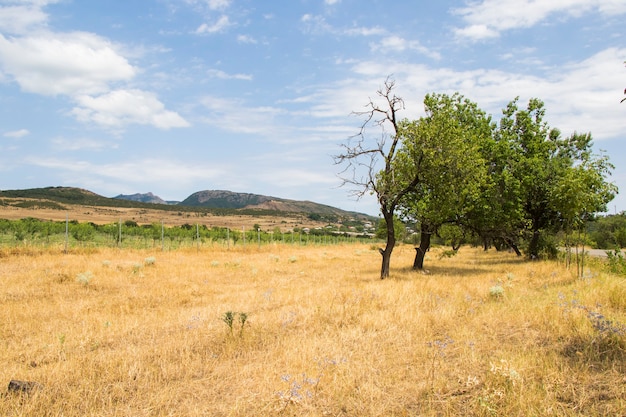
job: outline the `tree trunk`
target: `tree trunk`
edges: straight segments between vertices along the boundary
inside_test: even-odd
[[[529,248],[528,255],[531,260],[535,260],[539,258],[538,254],[539,250],[539,244],[540,234],[539,230],[533,230],[533,233],[529,244]]]
[[[430,246],[431,237],[431,233],[429,233],[422,231],[420,238],[420,247],[415,248],[416,254],[413,266],[413,270],[423,270],[424,257]]]
[[[506,242],[509,246],[516,254],[518,256],[522,256],[522,254],[515,242],[511,239],[507,239],[509,238],[505,239]]]
[[[381,253],[382,257],[381,278],[382,279],[389,277],[390,273],[390,267],[391,251],[388,246],[384,249],[379,248],[379,252]]]
[[[381,253],[382,257],[381,275],[380,278],[384,279],[390,276],[390,263],[391,255],[395,245],[395,231],[393,221],[393,212],[390,213],[384,210],[383,215],[386,225],[386,232],[387,238],[386,245],[384,250],[379,248],[379,252]]]

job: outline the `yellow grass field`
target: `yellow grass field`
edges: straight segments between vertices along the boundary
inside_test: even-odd
[[[102,249],[74,250],[67,254],[45,249],[0,249],[0,416],[498,416],[626,416],[626,283],[624,278],[589,269],[580,280],[560,263],[523,261],[510,254],[463,247],[456,257],[440,258],[435,248],[427,256],[428,274],[411,271],[414,249],[403,245],[394,250],[390,280],[379,280],[380,254],[369,245],[307,246],[279,244],[256,247],[183,249],[175,251]],[[7,389],[10,380],[35,382],[25,393]]]

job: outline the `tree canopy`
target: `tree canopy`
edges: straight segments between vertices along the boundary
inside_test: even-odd
[[[472,234],[481,239],[486,250],[493,243],[510,246],[520,256],[522,244],[528,258],[537,258],[555,248],[545,237],[560,231],[568,233],[580,228],[598,212],[604,211],[617,192],[617,186],[607,181],[613,168],[607,156],[593,153],[591,134],[574,133],[564,139],[558,129],[550,127],[544,119],[546,111],[542,100],[531,98],[525,107],[520,107],[517,98],[508,103],[497,123],[473,102],[459,94],[427,94],[424,100],[425,115],[416,120],[400,119],[399,112],[404,109],[404,100],[394,94],[395,82],[387,78],[384,87],[376,92],[383,105],[370,100],[366,111],[355,113],[366,117],[359,133],[342,147],[344,152],[336,157],[337,163],[346,163],[344,183],[358,186],[354,193],[359,197],[369,192],[376,195],[385,225],[386,247],[380,250],[382,256],[381,279],[389,276],[390,257],[397,239],[397,218],[419,225],[420,245],[416,249],[414,268],[421,269],[430,238],[445,225],[453,225],[461,230],[456,235]],[[382,133],[375,141],[368,137],[365,128],[373,126],[380,127]]]

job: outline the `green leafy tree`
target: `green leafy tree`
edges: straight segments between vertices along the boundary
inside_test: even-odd
[[[515,193],[509,196],[510,208],[516,215],[520,212],[524,215],[517,223],[513,217],[505,224],[509,227],[519,226],[526,235],[528,242],[527,253],[530,258],[538,258],[541,251],[554,249],[546,244],[545,233],[553,233],[564,228],[571,229],[577,222],[586,220],[593,213],[606,210],[606,204],[613,198],[616,188],[605,180],[612,167],[606,157],[598,157],[591,152],[591,135],[583,135],[575,134],[568,138],[562,140],[559,130],[550,128],[544,120],[545,111],[543,102],[537,99],[531,99],[526,109],[519,109],[516,98],[505,108],[499,127],[496,132],[496,141],[499,146],[507,150],[502,159],[496,161],[502,173],[506,172],[510,188]]]
[[[416,121],[404,121],[401,125],[402,146],[394,168],[398,176],[405,178],[407,182],[415,178],[419,179],[415,187],[406,193],[401,203],[401,210],[404,216],[415,220],[420,226],[420,244],[417,249],[413,269],[422,269],[426,251],[429,249],[432,237],[443,224],[454,224],[463,218],[478,198],[478,194],[487,174],[487,163],[483,157],[482,149],[486,142],[491,139],[493,126],[490,119],[476,104],[457,93],[451,96],[443,94],[435,94],[427,95],[424,100],[426,116]]]

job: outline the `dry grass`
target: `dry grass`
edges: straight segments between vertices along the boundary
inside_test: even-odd
[[[378,280],[379,253],[364,245],[304,247],[279,245],[256,248],[181,250],[172,252],[101,249],[65,254],[27,250],[0,253],[0,383],[6,386],[11,379],[34,381],[42,385],[28,394],[0,391],[0,416],[276,416],[626,416],[626,336],[615,330],[601,332],[582,306],[613,320],[613,326],[626,322],[625,279],[594,272],[579,280],[557,263],[526,263],[510,255],[464,248],[457,257],[439,259],[435,249],[428,255],[428,275],[411,271],[413,248],[400,246],[393,255],[391,279]],[[222,319],[227,312],[234,312],[232,331]],[[247,315],[243,330],[240,312]]]
[[[226,215],[217,215],[201,212],[183,212],[172,210],[167,210],[136,208],[90,206],[76,205],[63,205],[63,210],[48,209],[39,207],[27,208],[14,206],[20,202],[37,202],[37,199],[17,198],[3,198],[2,202],[6,204],[0,204],[0,219],[17,220],[29,217],[45,220],[63,221],[67,218],[81,222],[91,222],[97,224],[107,224],[130,220],[142,225],[164,222],[168,226],[179,226],[185,224],[194,224],[198,223],[210,227],[214,226],[238,229],[245,227],[249,229],[257,223],[264,230],[271,230],[276,227],[282,230],[290,230],[296,227],[323,227],[329,223],[310,220],[306,213],[284,213],[281,217],[276,216],[260,215],[256,216],[232,214]]]

